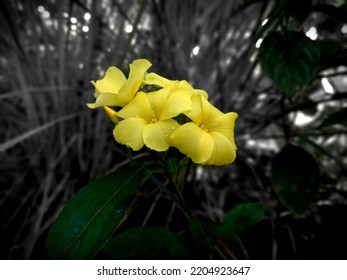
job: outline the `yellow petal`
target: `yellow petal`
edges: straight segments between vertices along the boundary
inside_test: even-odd
[[[150,148],[157,151],[166,151],[169,147],[171,143],[170,137],[172,133],[179,125],[175,120],[170,119],[168,120],[160,121],[150,124],[146,125],[143,131],[143,137],[145,145]]]
[[[210,158],[203,164],[210,165],[225,165],[231,163],[235,160],[236,156],[236,153],[235,146],[222,134],[215,132],[210,133],[210,134],[214,142],[214,148]]]
[[[96,99],[100,94],[100,92],[99,92],[96,90],[95,89],[94,96]],[[94,85],[96,83],[93,81],[90,82]]]
[[[144,83],[152,85],[156,85],[169,90],[182,89],[193,90],[193,87],[185,80],[180,81],[176,80],[170,80],[157,74],[153,72],[148,74],[147,73]]]
[[[119,101],[118,100],[118,94],[112,93],[103,93],[98,96],[95,102],[96,103],[87,103],[87,106],[92,109],[102,106],[118,106]]]
[[[185,154],[192,159],[193,162],[198,163],[202,163],[207,161],[211,156],[212,152],[214,148],[214,142],[211,136],[206,132],[200,129],[195,123],[189,122],[177,128],[173,133],[171,137],[171,141],[173,146],[177,148],[181,153]]]
[[[192,95],[200,95],[202,96],[206,99],[208,99],[208,95],[206,91],[198,89],[192,89],[191,92]]]
[[[157,74],[153,72],[152,73],[148,73],[145,78],[144,83],[152,85],[156,85],[161,87],[163,88],[167,88],[167,89],[171,87],[174,81],[172,81]]]
[[[139,89],[144,79],[145,74],[147,70],[151,67],[152,64],[146,59],[136,59],[138,60],[134,60],[132,64],[130,64],[130,68],[129,77],[128,79],[121,88],[119,92],[119,94],[122,99],[122,103],[118,105],[120,106],[124,106],[132,100],[135,94]]]
[[[127,145],[127,146],[131,147],[134,151],[138,151],[139,150],[143,147],[144,143],[143,138],[143,130],[144,128],[148,123],[144,120],[140,118],[130,118],[119,122],[116,126],[113,131],[113,133],[115,140],[121,144]]]
[[[182,80],[181,82],[180,80],[177,86],[177,89],[184,89],[193,90],[193,88],[186,80]]]
[[[234,140],[234,131],[235,121],[238,117],[237,113],[231,112],[222,115],[214,119],[214,120],[208,127],[209,133],[214,132],[220,133],[221,134],[225,136],[232,144],[235,150],[236,146]]]
[[[126,80],[125,76],[124,75],[117,67],[113,66],[106,71],[104,78],[95,82],[93,81],[91,82],[95,87],[97,91],[101,94],[106,93],[117,93],[121,87],[122,87]]]
[[[186,115],[195,123],[199,126],[203,124],[204,126],[208,127],[213,123],[214,119],[215,119],[223,115],[223,114],[220,110],[215,107],[201,94],[194,94],[191,96],[192,104],[192,110],[184,113]]]
[[[87,103],[86,106],[91,109],[95,109],[96,107],[95,108],[95,103]]]
[[[207,99],[202,97],[202,95],[199,95],[201,100],[202,109],[203,117],[203,123],[208,126],[210,123],[212,121],[220,116],[224,115],[223,114],[222,112],[210,103]]]
[[[160,89],[160,90],[152,92],[147,93],[146,95],[148,98],[151,108],[153,111],[155,117],[159,119],[159,117],[162,113],[164,106],[169,95],[167,90],[163,89]]]
[[[188,90],[173,90],[168,96],[160,116],[160,120],[170,119],[182,113],[192,109],[192,103],[189,92]]]
[[[191,98],[192,104],[192,108],[191,110],[184,113],[187,116],[197,125],[199,126],[202,123],[203,119],[203,115],[202,100],[200,95],[192,95]]]
[[[148,98],[144,92],[139,92],[131,102],[119,111],[117,115],[120,117],[125,119],[130,118],[141,118],[147,121],[148,122],[150,122],[151,118],[151,107],[149,103]]]

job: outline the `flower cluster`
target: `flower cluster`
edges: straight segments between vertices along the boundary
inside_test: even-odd
[[[95,86],[95,103],[86,104],[90,108],[103,107],[110,119],[116,124],[113,134],[116,141],[129,147],[135,151],[139,150],[144,146],[156,151],[166,151],[170,147],[174,147],[198,164],[217,165],[223,165],[233,162],[236,156],[236,146],[234,140],[234,124],[238,115],[233,112],[223,113],[208,101],[208,95],[204,90],[195,89],[186,81],[176,81],[167,79],[155,73],[146,73],[152,64],[147,59],[137,59],[131,64],[128,80],[119,69],[113,66],[108,69],[103,79],[91,83]],[[182,114],[186,118],[181,118]]]

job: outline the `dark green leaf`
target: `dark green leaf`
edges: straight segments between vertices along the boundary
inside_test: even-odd
[[[198,247],[203,248],[201,249],[209,250],[213,249],[216,243],[217,231],[217,225],[211,221],[205,219],[191,218],[189,221],[189,230]]]
[[[110,238],[131,205],[141,183],[144,167],[132,167],[126,166],[89,184],[83,188],[71,198],[63,209],[50,231],[46,243],[47,257],[51,259],[91,259],[100,251],[108,239]]]
[[[312,156],[303,149],[292,145],[289,145],[284,148],[275,157],[272,162],[271,175],[272,182],[279,199],[286,206],[293,212],[300,215],[304,214],[309,208],[311,204],[314,200],[318,192],[319,184],[319,171],[317,163]]]
[[[320,126],[321,128],[331,126],[337,124],[347,125],[347,108],[343,108],[339,110],[334,112],[328,116],[324,119]]]
[[[244,203],[239,205],[238,205],[228,212],[226,214],[224,218],[222,223],[219,228],[218,235],[223,239],[228,241],[234,239],[234,235],[254,225],[260,221],[264,215],[264,211],[265,211],[263,203]]]
[[[262,43],[259,52],[259,57],[262,68],[267,75],[272,79],[278,89],[283,93],[287,95],[291,95],[307,84],[314,78],[317,73],[317,70],[319,58],[319,49],[314,41],[311,40],[302,33],[291,31],[276,31],[268,34]]]
[[[144,227],[140,228],[133,228],[114,237],[107,243],[103,251],[109,255],[114,259],[188,259],[192,257],[192,252],[187,241],[179,235],[164,228],[156,227]]]

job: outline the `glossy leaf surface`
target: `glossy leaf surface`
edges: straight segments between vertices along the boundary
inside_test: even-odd
[[[97,180],[92,182],[83,188],[72,197],[64,207],[50,231],[46,241],[47,257],[51,259],[91,259],[99,252],[109,238],[110,238],[130,207],[141,183],[143,176],[144,167],[131,167],[127,166],[120,169]]]

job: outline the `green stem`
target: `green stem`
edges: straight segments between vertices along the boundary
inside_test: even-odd
[[[162,160],[160,166],[156,166],[158,167],[149,171],[147,175],[161,190],[163,190],[182,212],[186,217],[189,221],[194,216],[188,207],[180,190],[172,175],[169,171],[166,164],[165,165],[165,160]],[[232,253],[226,246],[222,246],[219,244],[215,244],[214,248],[211,250],[215,250],[223,259],[237,259]],[[156,173],[163,174],[168,181],[166,183],[162,183],[154,174]],[[206,235],[205,231],[204,232]]]
[[[168,188],[153,175],[155,174],[151,173],[147,174],[150,179],[161,189],[169,196],[172,201],[174,201],[177,206],[187,218],[187,219],[191,219],[192,215],[189,209],[186,205],[184,200],[182,196],[178,190],[175,183],[169,175],[165,167],[164,169],[160,169],[164,170],[164,174],[168,176],[169,182],[172,187],[173,188]],[[174,193],[169,189],[174,189],[176,193]]]

